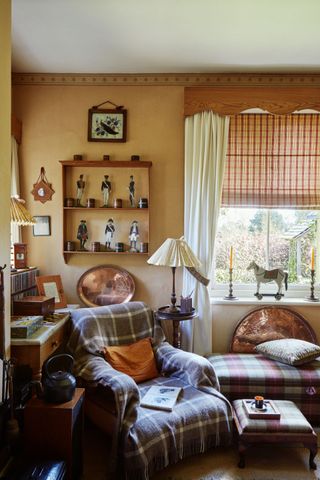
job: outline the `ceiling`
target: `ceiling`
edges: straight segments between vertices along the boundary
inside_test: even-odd
[[[315,73],[320,72],[320,0],[12,0],[12,71],[19,73],[199,73],[224,72]]]

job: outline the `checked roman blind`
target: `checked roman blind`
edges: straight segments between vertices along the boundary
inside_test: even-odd
[[[222,199],[222,206],[227,207],[293,208],[306,209],[320,209],[320,114],[294,114],[288,115],[254,114],[240,114],[230,118],[229,136]]]

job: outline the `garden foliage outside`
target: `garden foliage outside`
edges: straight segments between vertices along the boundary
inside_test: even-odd
[[[229,254],[231,245],[234,251],[233,260],[233,283],[251,284],[256,282],[253,271],[247,271],[248,266],[253,259],[260,266],[267,269],[280,268],[288,272],[288,282],[296,284],[306,284],[310,282],[310,257],[311,247],[316,245],[318,217],[318,212],[303,210],[273,209],[274,210],[247,208],[222,208],[220,212],[219,225],[215,246],[215,262],[214,271],[215,283],[229,283]],[[266,259],[269,250],[269,263]]]

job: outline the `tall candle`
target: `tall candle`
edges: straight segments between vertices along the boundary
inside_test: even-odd
[[[314,270],[315,268],[315,256],[314,247],[312,247],[311,252],[311,270]]]
[[[229,268],[232,269],[233,267],[233,248],[231,245],[230,250],[229,264]]]

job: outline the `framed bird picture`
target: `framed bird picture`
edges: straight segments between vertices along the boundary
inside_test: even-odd
[[[107,109],[91,108],[88,112],[88,141],[103,142],[126,142],[126,134],[127,112],[128,111],[121,108]]]

